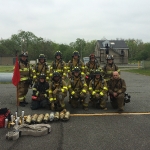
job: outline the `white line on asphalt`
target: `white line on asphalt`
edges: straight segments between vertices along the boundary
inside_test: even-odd
[[[70,116],[109,116],[122,115],[149,115],[150,113],[150,112],[127,112],[121,113],[115,112],[117,113],[97,113],[93,114],[95,113],[91,114],[70,114]]]

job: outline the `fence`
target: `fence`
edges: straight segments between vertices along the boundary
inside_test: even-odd
[[[146,69],[150,69],[150,61],[146,61],[144,60],[142,61],[141,62],[142,68]]]

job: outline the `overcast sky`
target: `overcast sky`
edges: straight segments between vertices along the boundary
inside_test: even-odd
[[[52,42],[68,44],[72,42],[75,42],[77,38],[85,39],[85,41],[98,40],[105,38],[109,40],[118,38],[127,39],[132,38],[141,40],[145,43],[150,41],[150,0],[4,0],[0,0],[0,38],[6,39],[11,37],[12,34],[18,34],[20,30],[32,32],[35,36],[45,38],[43,39],[54,41]]]

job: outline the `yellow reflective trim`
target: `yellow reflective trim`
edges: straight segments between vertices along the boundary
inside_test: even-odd
[[[51,101],[53,101],[53,98],[48,99]]]
[[[52,90],[49,90],[49,93],[52,93]]]
[[[72,90],[71,95],[74,95],[76,93],[73,91]]]
[[[83,93],[86,93],[86,90],[82,90]]]
[[[37,76],[33,76],[34,80]]]
[[[37,90],[36,95],[37,96],[38,96],[39,92]]]
[[[101,93],[99,94],[103,96],[104,95],[103,92],[99,92]]]
[[[35,73],[35,70],[32,71]]]
[[[20,81],[23,81],[28,80],[28,77],[23,77],[25,78],[21,78]]]
[[[110,74],[114,71],[107,71],[107,74]]]
[[[93,90],[92,95],[95,95],[97,93],[94,91]]]
[[[51,72],[50,77],[53,75]]]
[[[56,98],[53,98],[53,100],[56,100]]]
[[[67,87],[65,86],[62,87],[67,90]]]
[[[86,84],[82,85],[86,87],[88,85]]]
[[[95,92],[101,92],[99,90],[95,90]]]
[[[68,88],[71,88],[71,85],[69,85]]]
[[[108,88],[106,87],[102,88],[105,90],[108,90]]]
[[[65,92],[65,90],[63,89],[60,90],[63,92]]]
[[[89,87],[89,90],[92,90],[92,87]]]
[[[32,88],[32,90],[37,91],[37,89],[36,88]]]
[[[81,72],[82,75],[84,75],[84,72]]]
[[[17,98],[20,100],[24,100],[24,97],[19,97],[21,98]]]

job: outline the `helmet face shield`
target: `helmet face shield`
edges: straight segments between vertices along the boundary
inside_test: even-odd
[[[59,51],[58,50],[55,54],[55,58],[58,56],[60,56],[60,59],[62,57],[62,53]]]
[[[112,56],[108,55],[107,54],[106,60],[114,60],[113,55]]]
[[[46,56],[44,54],[40,54],[38,60],[39,58],[39,61],[43,60],[46,61]]]
[[[46,75],[44,74],[40,74],[39,77],[39,79],[46,79]]]
[[[20,54],[20,57],[28,57],[28,53],[26,52],[22,52],[24,53]]]
[[[80,57],[80,55],[78,51],[74,51],[73,53],[73,57],[76,56]]]

